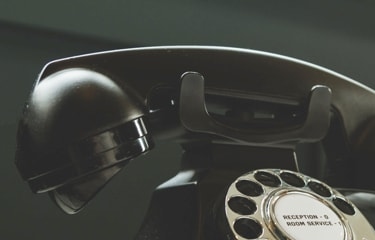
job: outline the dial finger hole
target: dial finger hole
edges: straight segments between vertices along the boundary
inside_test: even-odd
[[[337,197],[333,199],[333,202],[336,207],[346,214],[350,215],[354,215],[355,214],[355,210],[353,206],[349,203],[343,199],[341,198],[337,198]]]
[[[263,171],[259,171],[254,174],[255,179],[264,185],[271,187],[278,187],[281,185],[281,181],[280,181],[279,177],[271,173]]]
[[[237,220],[236,220],[234,224],[234,229],[238,235],[239,235],[244,238],[249,239],[255,239],[261,236],[263,229],[261,225],[256,221],[252,219],[245,218],[241,218]]]
[[[287,172],[282,172],[280,175],[281,179],[288,184],[292,186],[299,187],[304,187],[305,185],[305,181],[300,177],[293,173]]]
[[[330,197],[332,195],[331,191],[327,187],[322,184],[315,181],[312,181],[308,183],[308,187],[313,191],[321,196],[326,197]]]
[[[243,194],[248,196],[255,197],[259,196],[263,194],[263,188],[259,184],[252,181],[245,180],[241,180],[237,182],[236,185],[237,190]]]
[[[228,205],[231,210],[239,214],[244,215],[250,215],[254,213],[257,209],[256,203],[251,200],[243,197],[233,197],[228,201]]]

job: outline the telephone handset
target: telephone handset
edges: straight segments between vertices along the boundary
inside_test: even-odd
[[[374,204],[367,201],[375,196],[373,171],[374,141],[375,91],[332,71],[295,59],[269,53],[234,48],[182,46],[139,48],[104,52],[63,59],[49,63],[42,71],[30,95],[19,124],[16,164],[22,176],[35,193],[48,192],[52,200],[66,213],[77,213],[116,174],[131,160],[150,151],[159,140],[178,141],[184,149],[180,173],[155,190],[148,213],[136,239],[362,239],[375,239],[374,224]]]

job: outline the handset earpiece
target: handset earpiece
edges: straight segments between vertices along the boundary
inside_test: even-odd
[[[145,122],[145,107],[143,102],[130,87],[122,87],[105,75],[91,70],[80,68],[70,68],[52,74],[38,82],[32,92],[23,114],[19,128],[16,164],[22,176],[29,184],[33,192],[48,192],[57,205],[68,213],[76,213],[125,165],[132,159],[152,149],[152,143]]]

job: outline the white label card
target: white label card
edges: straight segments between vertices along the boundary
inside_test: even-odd
[[[281,228],[285,232],[292,238],[296,240],[345,240],[345,232],[344,227],[338,215],[326,205],[313,197],[306,194],[294,193],[289,194],[285,195],[276,200],[274,207],[274,211],[277,222]]]

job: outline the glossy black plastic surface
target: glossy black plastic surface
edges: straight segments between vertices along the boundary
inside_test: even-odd
[[[246,162],[244,170],[267,166],[291,169],[297,168],[293,153],[298,142],[321,142],[324,153],[320,159],[326,168],[317,171],[323,180],[328,179],[338,186],[374,189],[372,169],[374,152],[375,95],[374,91],[348,78],[318,66],[291,58],[263,52],[233,48],[178,46],[128,49],[91,54],[63,59],[49,63],[43,70],[31,93],[20,121],[19,127],[16,163],[24,179],[29,182],[33,192],[49,191],[55,202],[67,212],[75,213],[131,159],[150,150],[152,145],[151,138],[178,141],[188,150],[208,144],[224,144],[233,145],[228,152],[218,151],[222,155],[215,168],[227,170],[224,166],[238,164],[233,155]],[[289,152],[287,160],[266,159],[264,149],[278,154],[280,147]],[[249,151],[261,152],[258,158],[245,159],[246,154],[238,148],[253,146]],[[194,170],[213,167],[204,161],[195,163]],[[223,115],[219,110],[224,106]],[[349,170],[351,179],[346,177]],[[247,106],[255,107],[249,110]]]
[[[120,164],[148,151],[152,145],[147,129],[143,120],[145,105],[130,87],[124,88],[113,80],[102,74],[87,69],[77,68],[71,68],[54,73],[36,84],[31,94],[19,124],[18,141],[18,147],[16,157],[16,164],[23,177],[27,181],[34,192],[43,192],[52,190],[91,174],[111,167],[116,164]]]
[[[288,146],[293,148],[297,142],[315,142],[323,139],[327,132],[330,124],[331,96],[331,92],[329,88],[324,86],[314,86],[311,90],[307,105],[303,111],[305,112],[304,122],[297,124],[295,123],[285,127],[280,127],[274,128],[270,127],[263,132],[255,127],[248,129],[243,129],[237,126],[227,126],[216,121],[209,114],[205,103],[204,80],[203,76],[198,73],[189,72],[184,74],[182,78],[180,98],[180,120],[184,127],[191,131],[216,135],[229,139],[240,144],[246,144],[258,146],[265,146],[269,145],[278,146]],[[247,97],[244,93],[240,96],[243,98],[251,98],[251,95]],[[230,93],[234,98],[234,92]],[[294,122],[292,118],[289,122]],[[214,93],[211,90],[211,95]]]
[[[147,98],[152,89],[160,85],[176,86],[185,72],[193,71],[198,72],[205,78],[205,89],[207,93],[211,90],[224,92],[228,94],[232,93],[249,95],[256,99],[267,99],[276,102],[297,105],[309,98],[310,90],[317,85],[324,85],[332,90],[332,100],[331,109],[335,110],[342,122],[344,132],[351,149],[364,153],[369,153],[370,146],[362,142],[373,138],[368,128],[372,128],[375,107],[372,103],[375,98],[374,91],[344,76],[318,66],[291,58],[263,52],[235,48],[186,46],[158,47],[127,49],[92,54],[63,59],[52,62],[45,67],[41,74],[38,82],[42,82],[50,75],[64,69],[80,67],[115,76],[116,82],[132,87],[144,102]]]

